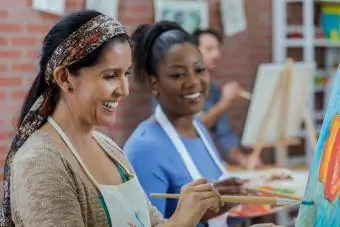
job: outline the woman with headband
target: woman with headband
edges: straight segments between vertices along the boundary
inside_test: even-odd
[[[94,130],[95,126],[111,126],[115,121],[115,113],[120,100],[129,94],[127,77],[131,71],[131,50],[127,33],[120,23],[95,11],[80,11],[65,17],[52,28],[44,39],[40,64],[40,71],[34,82],[24,103],[13,142],[6,160],[4,176],[4,198],[1,209],[0,226],[114,226],[118,227],[133,226],[179,226],[188,227],[195,226],[208,209],[219,210],[220,196],[212,186],[202,179],[193,182],[185,186],[180,195],[180,204],[171,218],[165,222],[157,210],[151,206],[140,185],[132,168],[120,149],[114,142],[102,134]]]

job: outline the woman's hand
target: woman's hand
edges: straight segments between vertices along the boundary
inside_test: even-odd
[[[217,191],[222,195],[235,195],[233,196],[240,195],[257,195],[255,194],[257,193],[252,190],[246,189],[245,184],[247,181],[239,179],[240,178],[231,177],[233,178],[227,178],[223,180],[214,183],[214,186]],[[230,203],[225,203],[225,205],[224,206],[220,208],[220,214],[224,212],[225,212],[240,204]]]
[[[175,223],[179,226],[188,227],[195,227],[199,222],[204,214],[209,210],[213,211],[215,213],[219,211],[220,205],[224,205],[220,200],[220,195],[215,188],[204,179],[198,179],[182,187],[181,191],[178,205],[176,210],[173,216],[169,220],[169,222]]]
[[[218,192],[222,195],[248,195],[252,193],[249,191],[244,187],[245,181],[238,178],[228,178],[214,183],[213,185]],[[238,205],[239,204],[231,203],[225,203],[224,205],[220,207],[220,211],[218,212],[214,212],[210,210],[208,210],[202,219],[204,220],[208,220],[212,218],[216,217],[226,212],[227,212],[234,207]]]
[[[223,102],[227,108],[235,99],[236,99],[239,97],[242,90],[241,86],[236,82],[230,82],[225,84],[224,84],[221,89],[221,94],[222,94],[221,98],[221,102]]]

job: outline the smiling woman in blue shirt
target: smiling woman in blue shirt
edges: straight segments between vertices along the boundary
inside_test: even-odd
[[[147,195],[151,193],[178,193],[183,185],[202,176],[213,183],[226,176],[226,169],[207,130],[197,117],[203,106],[208,93],[210,78],[204,64],[202,56],[196,45],[192,41],[191,36],[175,23],[167,22],[160,22],[152,25],[141,25],[132,36],[134,48],[133,56],[135,77],[141,82],[146,82],[151,87],[152,93],[159,104],[156,108],[154,115],[140,124],[135,130],[125,144],[124,150],[132,164],[140,182]],[[241,180],[225,178],[214,186],[223,194],[241,194],[245,191]],[[173,214],[177,205],[177,200],[169,199],[159,199],[151,198],[151,202],[168,218]],[[216,221],[216,215],[226,224],[225,212],[233,206],[226,204],[218,213],[207,212],[203,219],[209,222]]]

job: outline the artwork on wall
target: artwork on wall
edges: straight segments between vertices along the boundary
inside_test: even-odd
[[[49,13],[55,14],[61,16],[65,13],[65,0],[52,0],[54,1],[46,0],[33,0],[32,3],[32,8],[36,10],[44,12]]]
[[[228,36],[232,36],[238,33],[242,32],[246,30],[246,17],[244,7],[244,0],[221,0],[220,7],[221,17],[222,23],[224,30],[224,34]]]
[[[119,5],[119,0],[86,0],[86,4],[85,8],[87,9],[91,9],[96,10],[100,12],[113,18],[118,19]]]
[[[339,70],[332,84],[332,90],[330,95],[326,113],[323,122],[315,153],[310,168],[309,177],[304,197],[304,199],[314,201],[314,206],[307,206],[301,205],[299,211],[295,227],[313,227],[336,226],[340,226],[340,144],[340,72]]]
[[[186,1],[164,0],[154,0],[155,12],[155,18],[156,22],[163,20],[175,21],[181,25],[187,32],[192,33],[195,29],[200,28],[207,28],[209,25],[209,12],[208,3],[204,1]]]

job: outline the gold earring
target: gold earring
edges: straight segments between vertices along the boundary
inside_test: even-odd
[[[74,90],[73,86],[71,85],[69,85],[68,90],[69,93],[72,93]]]

